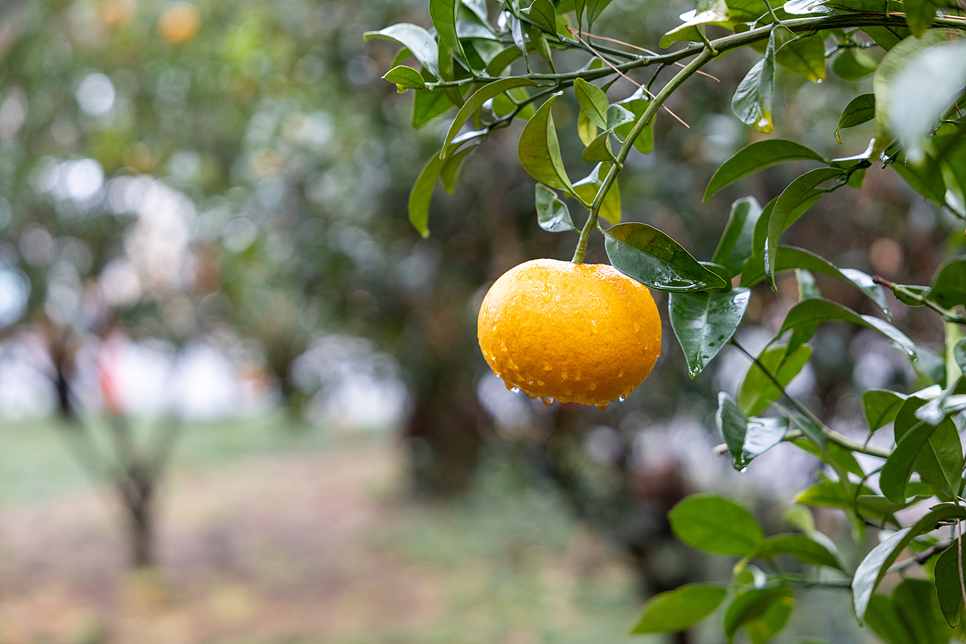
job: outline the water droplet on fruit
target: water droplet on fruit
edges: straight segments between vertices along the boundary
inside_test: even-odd
[[[634,332],[636,333],[640,331],[640,327],[638,323],[634,323],[633,328]]]
[[[564,390],[565,395],[570,396],[572,393],[572,389],[568,389],[570,388]]]
[[[579,381],[581,380],[581,376],[580,372],[577,372],[574,377],[575,381]]]
[[[545,362],[543,368],[544,371],[548,371],[548,372],[552,370],[552,367],[549,362]]]
[[[566,370],[565,369],[561,371],[561,376],[562,380],[566,381],[568,379],[568,375]]]
[[[618,377],[622,377],[624,374],[624,372],[621,368],[618,373]]]
[[[513,393],[520,393],[520,388],[516,387],[511,387],[510,390]]]
[[[609,405],[608,401],[603,403],[599,403],[595,405],[598,410],[603,411],[607,409]]]
[[[628,395],[626,394],[621,394],[618,399],[620,402],[624,402],[628,399]]]
[[[542,387],[543,386],[545,385],[545,382],[540,380],[537,380],[537,385]]]
[[[554,403],[554,399],[551,397],[544,397],[543,396],[542,401],[546,406],[550,406]]]
[[[596,321],[592,320],[591,322],[592,332],[596,334],[598,331],[596,323]]]
[[[592,382],[590,382],[589,384],[589,388],[592,392],[593,391],[596,389],[596,383]]]
[[[534,399],[538,397],[537,396],[536,394],[532,394],[529,392],[524,392],[530,399]]]

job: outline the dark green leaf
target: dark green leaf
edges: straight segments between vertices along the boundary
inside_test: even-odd
[[[634,113],[619,104],[615,104],[608,107],[606,115],[606,121],[607,129],[613,130],[623,125],[632,123],[636,120]]]
[[[394,67],[383,76],[384,79],[397,85],[398,91],[401,93],[408,89],[425,89],[425,82],[421,74],[415,69],[403,65],[399,65]]]
[[[937,303],[944,308],[950,309],[959,305],[966,305],[966,258],[959,257],[947,260],[938,268],[932,282],[930,289],[926,294],[926,298]]]
[[[835,555],[825,546],[804,535],[796,534],[783,534],[768,537],[762,542],[752,556],[763,559],[771,559],[778,555],[783,554],[791,555],[800,561],[807,564],[832,567],[841,570],[842,566]]]
[[[803,268],[795,268],[795,272],[799,295],[799,301],[814,298],[821,298],[822,295],[812,272]]]
[[[668,514],[668,519],[675,535],[689,545],[698,549],[723,555],[745,556],[754,551],[764,538],[764,533],[754,516],[743,507],[729,499],[711,494],[698,494],[689,496],[677,504]]]
[[[639,223],[628,223],[614,226],[604,232],[606,252],[615,268],[649,287],[670,292],[687,292],[726,287],[728,282],[699,263],[678,243],[659,230],[648,225]]]
[[[536,51],[549,65],[552,73],[556,73],[552,52],[544,35],[540,28],[527,23],[520,23],[523,31],[526,35],[528,40]]]
[[[797,428],[801,430],[810,441],[819,449],[819,453],[824,457],[824,453],[828,451],[828,441],[826,436],[824,427],[818,421],[807,415],[801,413],[793,408],[789,409],[779,408],[779,411],[791,421]],[[794,351],[798,352],[803,345],[797,345]],[[831,463],[838,462],[833,460],[823,459]],[[795,353],[790,354],[793,358]]]
[[[792,141],[777,139],[771,139],[750,144],[743,148],[723,163],[713,175],[705,192],[704,201],[708,200],[710,196],[722,188],[746,176],[780,163],[795,160],[811,160],[825,162],[824,158],[808,148]]]
[[[924,164],[920,166],[915,165],[901,158],[890,165],[902,178],[922,196],[937,205],[941,206],[945,204],[946,187],[941,169],[936,161],[931,157],[927,156]]]
[[[542,184],[537,183],[535,189],[535,201],[539,225],[542,229],[552,232],[564,232],[576,230],[566,205],[557,196],[554,192]]]
[[[875,284],[870,276],[860,271],[853,269],[840,269],[822,258],[806,250],[789,246],[779,246],[776,260],[775,273],[792,269],[804,269],[829,275],[837,278],[856,287],[873,301],[887,316],[891,316],[884,290],[881,286]],[[743,286],[753,286],[765,278],[764,273],[760,271],[749,271],[742,274],[741,282]]]
[[[414,128],[419,129],[451,109],[454,105],[444,90],[435,89],[415,90],[412,118]]]
[[[454,190],[465,160],[470,153],[475,150],[476,145],[466,147],[460,150],[446,159],[440,172],[440,181],[447,193],[453,194]]]
[[[599,190],[608,171],[609,165],[599,162],[591,173],[573,186],[575,194],[585,203],[592,203],[597,197]],[[615,179],[604,198],[599,213],[600,217],[613,224],[619,223],[621,219],[621,203],[618,183]]]
[[[439,78],[438,49],[435,38],[424,28],[408,23],[399,23],[378,31],[364,33],[365,39],[378,38],[393,40],[400,43],[409,50],[428,72]]]
[[[936,6],[929,0],[903,0],[906,22],[914,36],[918,38],[923,36],[928,29],[932,26],[936,16]]]
[[[539,25],[547,32],[551,34],[556,33],[556,15],[553,3],[548,0],[534,0],[530,6],[527,14],[529,18]]]
[[[783,586],[748,590],[738,594],[729,606],[725,614],[723,625],[729,642],[732,642],[738,629],[743,627],[754,644],[765,644],[783,628],[793,608],[794,597],[790,588]]]
[[[724,438],[732,458],[733,465],[736,470],[743,471],[753,459],[776,445],[782,441],[788,429],[788,421],[783,418],[757,418],[749,419],[726,392],[720,392],[718,398],[719,405],[716,415],[716,423]]]
[[[796,304],[788,313],[779,334],[806,324],[836,320],[849,322],[871,328],[894,342],[914,360],[917,355],[917,347],[906,335],[885,321],[868,315],[860,315],[849,309],[829,300],[821,299],[811,299]]]
[[[483,86],[467,99],[459,110],[446,135],[442,149],[441,156],[445,157],[449,153],[450,145],[464,125],[483,105],[487,101],[513,88],[534,85],[534,81],[524,78],[509,78],[496,81]]]
[[[951,630],[944,621],[934,584],[926,580],[906,578],[893,592],[892,601],[900,618],[912,636],[912,640],[917,644],[948,644],[952,635]]]
[[[919,456],[931,435],[937,428],[921,420],[903,436],[883,466],[880,478],[880,486],[884,495],[894,502],[902,502],[906,496],[905,489]]]
[[[609,105],[606,95],[602,90],[578,77],[574,82],[574,90],[581,109],[592,123],[599,128],[603,130],[609,129],[607,126],[607,112]]]
[[[960,624],[963,605],[961,578],[966,578],[966,564],[966,557],[962,551],[962,538],[942,553],[939,557],[934,568],[935,588],[937,592],[939,605],[943,614],[949,625],[955,627]]]
[[[910,634],[906,625],[901,619],[891,598],[883,595],[873,595],[869,603],[865,617],[867,625],[887,644],[919,644]]]
[[[748,304],[750,293],[749,289],[741,288],[723,292],[675,293],[670,295],[668,302],[670,322],[687,360],[690,378],[697,377],[728,341],[734,333],[743,316]]]
[[[597,19],[603,10],[609,5],[612,0],[586,0],[587,18],[589,25],[592,25]]]
[[[844,171],[838,168],[828,167],[810,171],[794,180],[776,200],[774,209],[769,218],[766,245],[765,272],[774,290],[775,263],[780,237],[784,231],[794,223],[798,217],[821,197],[824,191],[819,189],[820,184],[844,176]]]
[[[552,105],[561,92],[552,95],[536,112],[526,124],[520,138],[518,148],[518,156],[525,170],[535,179],[553,188],[573,192],[573,188],[564,168],[551,112]]]
[[[737,402],[744,412],[750,416],[758,415],[783,394],[768,376],[769,373],[785,388],[798,373],[799,373],[811,355],[812,349],[807,345],[801,345],[790,355],[786,354],[787,344],[766,349],[757,359],[768,371],[767,375],[756,363],[751,364],[738,390]]]
[[[646,602],[630,632],[632,634],[640,634],[684,631],[709,616],[720,604],[728,593],[725,587],[713,584],[692,583],[681,586],[673,590],[656,594]]]
[[[954,346],[953,356],[957,366],[964,377],[966,377],[966,339],[960,339]]]
[[[499,76],[516,60],[522,56],[521,50],[514,46],[509,46],[491,60],[488,64],[486,70],[487,74],[492,77]]]
[[[464,6],[470,9],[479,19],[482,23],[487,23],[489,19],[488,14],[487,4],[486,0],[462,0]]]
[[[862,400],[863,410],[870,428],[870,432],[874,432],[887,424],[892,422],[907,396],[888,390],[872,389],[863,393]]]
[[[774,128],[772,121],[772,108],[774,88],[775,51],[795,36],[791,31],[782,26],[776,26],[770,33],[764,59],[756,64],[739,84],[732,101],[732,110],[741,121],[764,133],[771,133]]]
[[[852,584],[854,608],[860,624],[863,620],[872,594],[886,572],[901,552],[915,537],[933,530],[939,522],[954,518],[960,520],[966,517],[966,508],[947,503],[933,506],[927,514],[921,518],[912,526],[900,530],[884,540],[870,552],[866,556],[859,565],[854,575]]]
[[[745,260],[752,254],[752,244],[755,225],[762,212],[760,205],[753,197],[746,197],[735,201],[732,205],[728,222],[713,256],[712,261],[726,267],[731,275],[737,274]]]
[[[950,499],[958,494],[963,466],[963,454],[958,432],[954,422],[939,412],[939,418],[922,420],[919,413],[929,404],[923,398],[913,395],[908,398],[899,409],[894,424],[894,430],[897,446],[883,468],[880,484],[883,494],[894,501],[901,501],[905,495],[905,487],[913,468],[925,480],[933,485]],[[945,399],[951,391],[947,390],[939,397]]]
[[[840,130],[846,128],[854,127],[873,119],[875,115],[875,99],[874,94],[863,94],[858,96],[847,105],[840,118],[835,135],[837,140],[841,143]]]
[[[460,0],[429,0],[429,10],[432,21],[440,40],[444,42],[464,60],[466,58],[457,34],[456,23],[457,12],[460,6]]]
[[[443,161],[435,154],[423,167],[411,190],[408,203],[409,221],[424,238],[429,236],[428,222],[429,208],[435,185],[443,166]]]
[[[863,50],[859,48],[851,47],[841,52],[836,58],[833,63],[833,69],[839,77],[849,80],[855,80],[866,76],[874,72],[876,68],[876,62]]]
[[[610,142],[610,129],[599,134],[585,149],[581,155],[582,160],[589,162],[609,162],[615,159]]]

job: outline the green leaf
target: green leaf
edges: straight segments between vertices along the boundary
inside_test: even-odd
[[[853,99],[846,107],[839,120],[835,135],[837,140],[841,143],[840,130],[846,128],[854,127],[871,120],[875,117],[875,98],[874,94],[862,94]]]
[[[874,432],[887,424],[892,422],[907,396],[889,390],[877,389],[872,389],[863,393],[862,398],[863,410],[870,428],[870,432]]]
[[[704,202],[720,189],[746,176],[780,163],[796,160],[810,160],[825,162],[824,158],[808,148],[795,142],[781,139],[771,139],[753,143],[741,149],[721,165],[712,177],[704,195]]]
[[[547,32],[551,34],[556,33],[556,15],[553,3],[548,0],[534,0],[528,9],[527,14],[529,18],[542,27]]]
[[[367,40],[376,38],[393,40],[400,43],[410,51],[423,66],[425,70],[429,72],[434,76],[439,77],[438,50],[435,38],[424,28],[408,23],[399,23],[378,31],[366,32],[363,37]]]
[[[829,167],[812,170],[799,177],[789,184],[777,199],[768,222],[765,259],[765,272],[773,289],[775,289],[775,263],[780,236],[789,227],[825,193],[818,186],[828,181],[844,176],[844,171],[838,168]]]
[[[746,197],[735,201],[732,205],[728,220],[712,259],[712,262],[725,266],[732,276],[739,272],[743,263],[752,253],[752,244],[755,225],[762,212],[760,205],[753,197]]]
[[[961,582],[961,576],[966,577],[966,573],[961,574],[966,568],[966,553],[963,553],[963,543],[961,538],[938,557],[934,570],[935,585],[940,608],[949,625],[955,627],[960,624],[963,605]]]
[[[578,77],[574,82],[574,88],[575,94],[581,109],[590,121],[597,127],[604,130],[609,129],[607,126],[607,113],[609,105],[606,95],[603,90]]]
[[[482,23],[487,23],[489,19],[486,0],[462,0],[464,5],[474,13]]]
[[[850,47],[841,52],[833,62],[833,71],[839,76],[844,79],[851,80],[856,80],[864,77],[874,72],[876,68],[876,61],[862,49],[854,47]]]
[[[752,362],[738,390],[737,402],[743,411],[750,416],[757,416],[782,395],[780,390],[757,364]],[[787,354],[787,344],[767,349],[758,357],[759,363],[785,388],[801,370],[811,355],[813,349],[807,345],[802,345],[795,349],[793,353]]]
[[[875,284],[870,276],[860,271],[853,269],[840,269],[821,257],[804,249],[783,245],[778,247],[777,257],[775,261],[775,273],[793,269],[804,269],[829,275],[854,286],[873,301],[887,316],[891,316],[884,290],[881,286]],[[765,278],[763,271],[749,270],[742,274],[741,285],[750,287],[758,283]]]
[[[457,34],[456,23],[457,15],[461,0],[429,0],[429,11],[432,21],[440,40],[444,42],[465,61],[466,57]]]
[[[797,39],[788,42],[776,51],[775,62],[780,66],[787,70],[802,76],[814,82],[819,82],[825,79],[826,73],[824,39],[819,33],[815,35]]]
[[[867,315],[861,315],[835,302],[824,299],[809,299],[795,305],[786,316],[779,335],[789,330],[807,324],[830,321],[844,321],[864,326],[876,331],[894,342],[914,360],[917,355],[917,347],[905,334],[883,320]]]
[[[743,507],[729,499],[711,494],[695,494],[687,497],[674,506],[668,514],[668,519],[675,535],[689,545],[698,549],[719,554],[738,556],[750,555],[764,539],[764,533],[754,516]]]
[[[607,129],[613,130],[623,125],[632,123],[636,120],[634,114],[629,110],[618,104],[609,106],[606,116],[607,125]]]
[[[419,129],[451,109],[454,105],[444,90],[433,89],[415,90],[412,117],[412,123],[415,129]]]
[[[425,89],[425,82],[421,74],[416,70],[407,66],[399,65],[394,67],[382,77],[388,81],[396,84],[399,92],[401,93],[408,89]]]
[[[903,497],[909,476],[905,471],[907,459],[911,457],[914,462],[914,468],[924,480],[932,484],[949,498],[955,497],[959,491],[964,461],[962,447],[955,423],[938,409],[938,419],[922,418],[922,412],[933,404],[914,394],[904,402],[895,419],[894,430],[897,446],[893,453],[896,458],[896,464],[890,467],[888,458],[883,469],[880,486],[886,496],[897,502]],[[952,393],[950,389],[943,392],[935,402],[940,404]],[[911,435],[915,431],[919,432],[907,447],[903,447],[907,435]],[[921,430],[921,424],[931,427],[934,431]],[[887,484],[892,494],[886,491]]]
[[[440,172],[440,181],[447,193],[453,194],[454,190],[465,160],[468,155],[478,147],[474,145],[463,148],[446,159]]]
[[[890,49],[878,65],[873,82],[873,89],[876,101],[876,108],[873,156],[877,157],[890,143],[890,111],[895,94],[895,84],[897,79],[916,56],[915,55],[932,47],[946,42],[946,34],[940,30],[932,30],[926,32],[921,39],[907,38]]]
[[[966,258],[959,257],[947,260],[937,269],[929,290],[926,294],[926,298],[937,303],[944,308],[950,309],[958,305],[966,305]]]
[[[791,613],[794,603],[794,597],[790,588],[783,586],[747,590],[738,594],[729,606],[725,614],[723,625],[729,642],[733,642],[737,629],[744,627],[753,644],[765,644],[782,629]]]
[[[896,447],[883,466],[880,476],[880,488],[886,497],[895,502],[903,502],[906,497],[906,486],[913,471],[931,436],[940,427],[931,425],[924,421],[920,421],[908,430],[898,441]],[[948,419],[939,425],[949,424],[955,432],[955,425]],[[911,400],[904,404],[910,404]],[[919,401],[920,405],[925,403]]]
[[[538,183],[535,188],[535,201],[539,224],[542,229],[551,232],[564,232],[576,230],[567,207],[557,196],[555,192],[543,185]]]
[[[925,163],[920,166],[911,163],[906,159],[900,158],[889,166],[923,197],[940,206],[945,205],[946,187],[941,169],[933,157],[925,156]]]
[[[952,633],[943,618],[933,583],[920,579],[904,579],[894,591],[892,599],[901,620],[908,629],[915,644],[949,644]]]
[[[610,162],[615,159],[610,142],[610,135],[611,131],[607,130],[598,135],[585,149],[581,155],[582,160],[589,162]]]
[[[443,166],[443,161],[435,154],[423,167],[411,190],[408,203],[409,218],[411,223],[424,238],[429,236],[428,219],[430,203],[435,185]]]
[[[595,22],[603,10],[609,5],[612,0],[586,0],[587,16],[589,26]]]
[[[672,328],[684,352],[688,365],[689,375],[692,379],[696,378],[732,337],[746,310],[750,296],[749,289],[740,288],[723,292],[671,293],[668,301],[669,315]]]
[[[906,625],[901,619],[891,598],[883,595],[873,595],[869,603],[866,614],[866,624],[887,644],[919,644],[910,634]]]
[[[730,11],[726,0],[698,0],[696,10],[680,16],[684,23],[666,33],[662,38],[659,43],[662,48],[666,48],[675,42],[683,40],[699,40],[696,29],[708,24],[716,24],[724,26],[730,25]]]
[[[905,61],[901,69],[889,82],[890,101],[886,106],[889,130],[897,136],[910,161],[915,164],[921,164],[925,157],[924,147],[926,139],[966,84],[966,40],[952,43],[940,42],[926,50],[917,52]],[[936,7],[929,5],[934,16]],[[925,4],[927,0],[919,0]]]
[[[762,542],[752,556],[761,559],[771,559],[778,555],[783,554],[791,555],[800,561],[807,564],[830,567],[842,570],[842,565],[834,554],[825,546],[804,535],[796,534],[783,534],[768,537]]]
[[[906,22],[914,36],[918,38],[922,37],[925,33],[932,25],[936,16],[936,6],[929,0],[903,0]]]
[[[724,586],[713,584],[694,583],[683,585],[675,589],[654,595],[644,605],[630,632],[632,634],[665,633],[684,631],[706,618],[719,606],[727,594],[727,590]]]
[[[622,106],[633,114],[635,122],[642,117],[651,99],[646,93],[644,88],[639,88],[630,96],[616,104]],[[652,118],[634,141],[633,145],[636,150],[645,155],[651,152],[654,146],[654,129],[655,119]],[[634,126],[634,122],[628,122],[615,128],[615,133],[619,136],[626,139]]]
[[[707,289],[724,288],[728,285],[724,279],[700,264],[678,243],[654,227],[640,223],[628,223],[614,226],[604,231],[606,252],[615,268],[649,287],[670,292],[702,291]]]
[[[856,570],[852,582],[854,609],[861,624],[873,592],[888,569],[903,549],[909,545],[915,537],[933,530],[939,522],[954,518],[960,520],[966,517],[966,508],[947,503],[934,506],[912,526],[900,530],[884,540],[867,554]]]
[[[749,419],[731,397],[725,392],[720,392],[718,398],[719,405],[716,415],[716,424],[722,434],[731,455],[733,467],[740,471],[746,469],[753,459],[772,448],[783,440],[789,425],[786,418],[755,418]]]
[[[453,121],[445,137],[441,153],[441,157],[445,158],[450,153],[450,145],[464,125],[475,113],[481,109],[485,102],[509,90],[517,87],[534,85],[534,81],[524,78],[508,78],[489,83],[480,88],[464,102]]]
[[[518,156],[525,170],[535,179],[553,188],[573,193],[573,188],[564,168],[551,112],[552,104],[563,92],[557,92],[550,97],[536,112],[527,123],[521,135],[518,147]]]
[[[597,136],[597,126],[592,122],[584,111],[580,110],[578,113],[577,123],[578,131],[578,136],[585,146],[589,145]]]
[[[833,481],[826,481],[814,485],[800,492],[795,496],[794,501],[799,504],[816,507],[837,508],[843,509],[851,507],[852,496],[847,496],[841,482]],[[873,491],[865,486],[861,486],[859,492],[865,495],[873,495]]]
[[[599,162],[592,172],[582,180],[574,184],[574,193],[585,203],[591,203],[595,200],[600,188],[607,173],[609,166]],[[613,224],[619,223],[621,219],[621,203],[618,183],[615,179],[604,198],[599,213],[600,217]]]
[[[556,73],[552,52],[542,31],[537,27],[528,23],[520,23],[523,31],[526,35],[528,40],[539,55],[547,62],[551,69],[551,73]]]
[[[782,26],[776,26],[770,33],[764,59],[756,64],[739,84],[732,101],[732,110],[741,121],[764,133],[771,133],[774,128],[772,121],[772,106],[773,102],[775,53],[777,49],[794,36],[791,31]]]

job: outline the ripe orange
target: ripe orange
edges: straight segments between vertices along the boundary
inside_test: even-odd
[[[201,19],[200,13],[194,5],[187,2],[175,2],[165,9],[159,18],[158,27],[159,32],[163,39],[172,44],[178,44],[183,43],[193,38],[199,30]]]
[[[478,337],[483,355],[495,374],[504,380],[507,387],[519,389],[532,398],[540,396],[548,406],[555,400],[581,403],[605,408],[609,402],[626,396],[650,374],[661,351],[661,322],[656,306],[647,288],[608,265],[587,265],[547,259],[538,259],[518,265],[500,277],[486,294],[478,317]]]

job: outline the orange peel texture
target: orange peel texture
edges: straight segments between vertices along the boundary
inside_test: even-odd
[[[612,400],[624,398],[650,374],[661,352],[661,322],[655,303],[647,288],[608,265],[580,264],[548,259],[537,259],[520,264],[500,277],[486,294],[478,317],[478,339],[485,359],[496,375],[504,380],[508,389],[518,388],[532,398],[540,397],[549,405],[555,400],[606,407]]]

